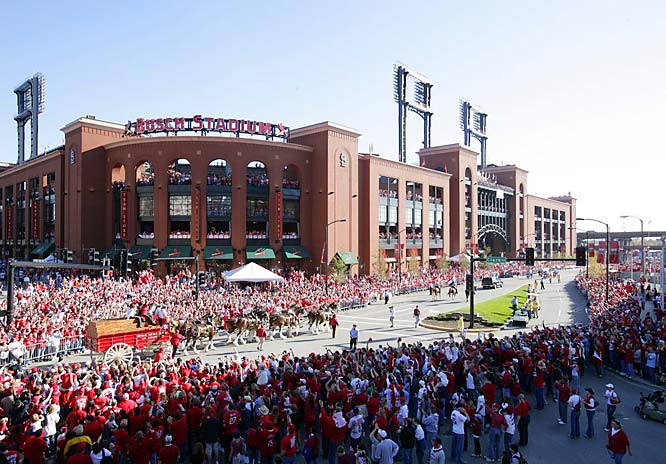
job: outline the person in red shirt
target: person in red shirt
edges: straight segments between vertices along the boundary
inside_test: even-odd
[[[561,382],[556,382],[556,384],[559,394],[558,409],[559,407],[559,418],[558,423],[561,425],[567,424],[568,405],[570,394],[570,390],[568,382],[565,377]]]
[[[158,452],[158,464],[178,464],[180,455],[180,451],[178,447],[172,443],[173,439],[171,435],[167,435],[165,438],[164,445]]]
[[[238,428],[240,420],[240,414],[237,410],[232,408],[227,404],[223,415],[223,430],[222,445],[225,451],[225,456],[229,456],[230,444],[233,437]]]
[[[184,336],[174,330],[171,334],[170,337],[170,342],[172,346],[172,352],[171,357],[175,359],[176,357],[176,353],[183,337]]]
[[[188,436],[188,428],[186,416],[180,412],[176,412],[174,416],[168,419],[169,423],[169,431],[171,435],[173,444],[178,447],[182,458],[185,456]]]
[[[149,440],[145,438],[143,432],[139,431],[131,440],[129,444],[129,455],[131,458],[133,464],[149,464],[152,452],[152,448]]]
[[[288,433],[282,439],[280,445],[280,451],[282,455],[283,459],[283,464],[294,464],[295,458],[297,451],[297,445],[296,430],[293,424],[288,424]]]
[[[529,412],[531,408],[529,403],[526,399],[524,394],[521,393],[518,397],[519,399],[518,403],[515,409],[515,414],[518,420],[518,431],[520,436],[518,446],[527,446],[528,442],[528,426],[530,422],[530,414]]]
[[[330,320],[329,323],[330,326],[332,331],[332,338],[335,338],[336,332],[336,330],[339,325],[339,323],[335,315],[333,315]]]
[[[26,440],[23,447],[24,455],[24,460],[32,464],[43,464],[45,461],[45,454],[48,450],[48,447],[46,443],[41,437],[42,429],[34,431],[33,435],[29,436]]]
[[[622,426],[619,420],[614,419],[611,424],[611,430],[608,435],[608,442],[607,447],[613,454],[613,458],[616,464],[621,464],[624,456],[627,452],[631,456],[632,454],[628,437],[626,433],[622,430]]]
[[[76,445],[74,453],[70,455],[70,457],[66,460],[67,464],[92,464],[92,460],[90,456],[88,447],[87,447],[86,443],[80,443]]]
[[[272,461],[272,459],[276,451],[276,440],[278,429],[270,422],[264,422],[261,429],[260,434],[261,439],[260,446],[259,450],[262,457],[262,461],[264,460],[268,462]]]
[[[89,436],[92,442],[96,442],[101,435],[103,431],[103,427],[101,423],[92,416],[86,416],[84,424],[84,435]]]

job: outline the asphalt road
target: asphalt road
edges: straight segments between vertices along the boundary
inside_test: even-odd
[[[447,337],[445,333],[414,326],[413,309],[417,303],[421,308],[423,317],[446,311],[469,311],[462,292],[453,302],[445,298],[434,302],[426,292],[396,297],[391,301],[396,310],[395,327],[391,329],[388,318],[388,305],[376,303],[364,308],[347,311],[339,314],[340,325],[336,338],[332,340],[330,332],[315,335],[308,332],[307,327],[296,337],[265,342],[265,352],[279,352],[292,349],[299,355],[331,349],[345,349],[348,345],[348,330],[356,323],[360,332],[359,346],[364,346],[372,338],[370,345],[376,347],[381,344],[396,344],[399,337],[407,343],[419,341],[425,344]],[[530,463],[612,463],[605,449],[606,435],[603,431],[606,420],[605,407],[599,407],[596,414],[596,436],[590,440],[586,439],[572,440],[568,438],[569,426],[558,425],[557,405],[550,401],[543,411],[533,411],[530,427],[530,444],[523,450]],[[633,409],[638,402],[640,391],[648,392],[649,388],[608,373],[601,379],[594,377],[590,371],[581,378],[581,388],[590,386],[600,395],[605,390],[604,385],[608,382],[614,383],[622,401],[618,406],[616,416],[621,419],[633,445],[634,458],[626,456],[625,462],[648,463],[664,463],[666,459],[661,442],[666,436],[666,426],[659,423],[640,419]],[[531,321],[530,325],[563,325],[586,322],[585,300],[572,281],[577,271],[573,269],[563,272],[562,283],[545,283],[546,289],[539,292],[542,307],[539,319]],[[215,362],[221,356],[237,353],[242,356],[254,357],[258,352],[254,343],[239,346],[225,345],[223,337],[216,342],[216,350],[200,354],[206,362]],[[504,279],[504,287],[496,290],[477,290],[476,301],[482,301],[511,292],[527,283],[527,279],[521,278]],[[521,329],[506,328],[496,335],[512,334]],[[467,462],[480,462],[467,452],[464,457]],[[444,437],[445,450],[450,451],[450,437]],[[484,455],[487,450],[487,436],[483,437],[482,444]],[[586,420],[584,415],[581,419],[581,431],[585,432]],[[77,361],[90,359],[85,356],[76,356]]]

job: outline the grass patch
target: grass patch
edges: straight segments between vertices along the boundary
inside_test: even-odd
[[[479,303],[475,303],[474,309],[476,313],[490,322],[504,323],[513,316],[513,311],[511,301],[514,295],[518,297],[518,307],[520,308],[528,299],[527,284],[507,294]]]

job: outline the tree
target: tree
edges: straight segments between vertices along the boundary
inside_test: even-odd
[[[339,283],[344,281],[347,279],[349,270],[347,265],[336,255],[331,262],[331,264],[329,267],[329,274],[333,279]]]
[[[446,272],[450,269],[450,263],[448,260],[448,256],[446,253],[442,253],[440,254],[439,254],[435,261],[435,265],[437,269],[441,272],[445,273]]]
[[[413,248],[408,250],[408,255],[409,259],[407,262],[407,271],[413,274],[420,272],[419,271],[420,266],[417,258],[418,256],[418,250]]]
[[[388,266],[386,262],[386,251],[381,248],[375,256],[373,266],[373,272],[377,275],[382,278],[386,278],[388,274]]]

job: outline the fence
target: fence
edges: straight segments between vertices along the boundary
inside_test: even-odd
[[[43,362],[48,361],[56,357],[68,355],[84,350],[84,335],[78,336],[64,337],[57,340],[58,345],[54,345],[53,340],[45,343],[25,345],[22,351],[23,355],[18,357],[25,364],[30,364],[36,362]],[[0,352],[0,365],[10,364],[17,361],[17,358],[8,350]]]

